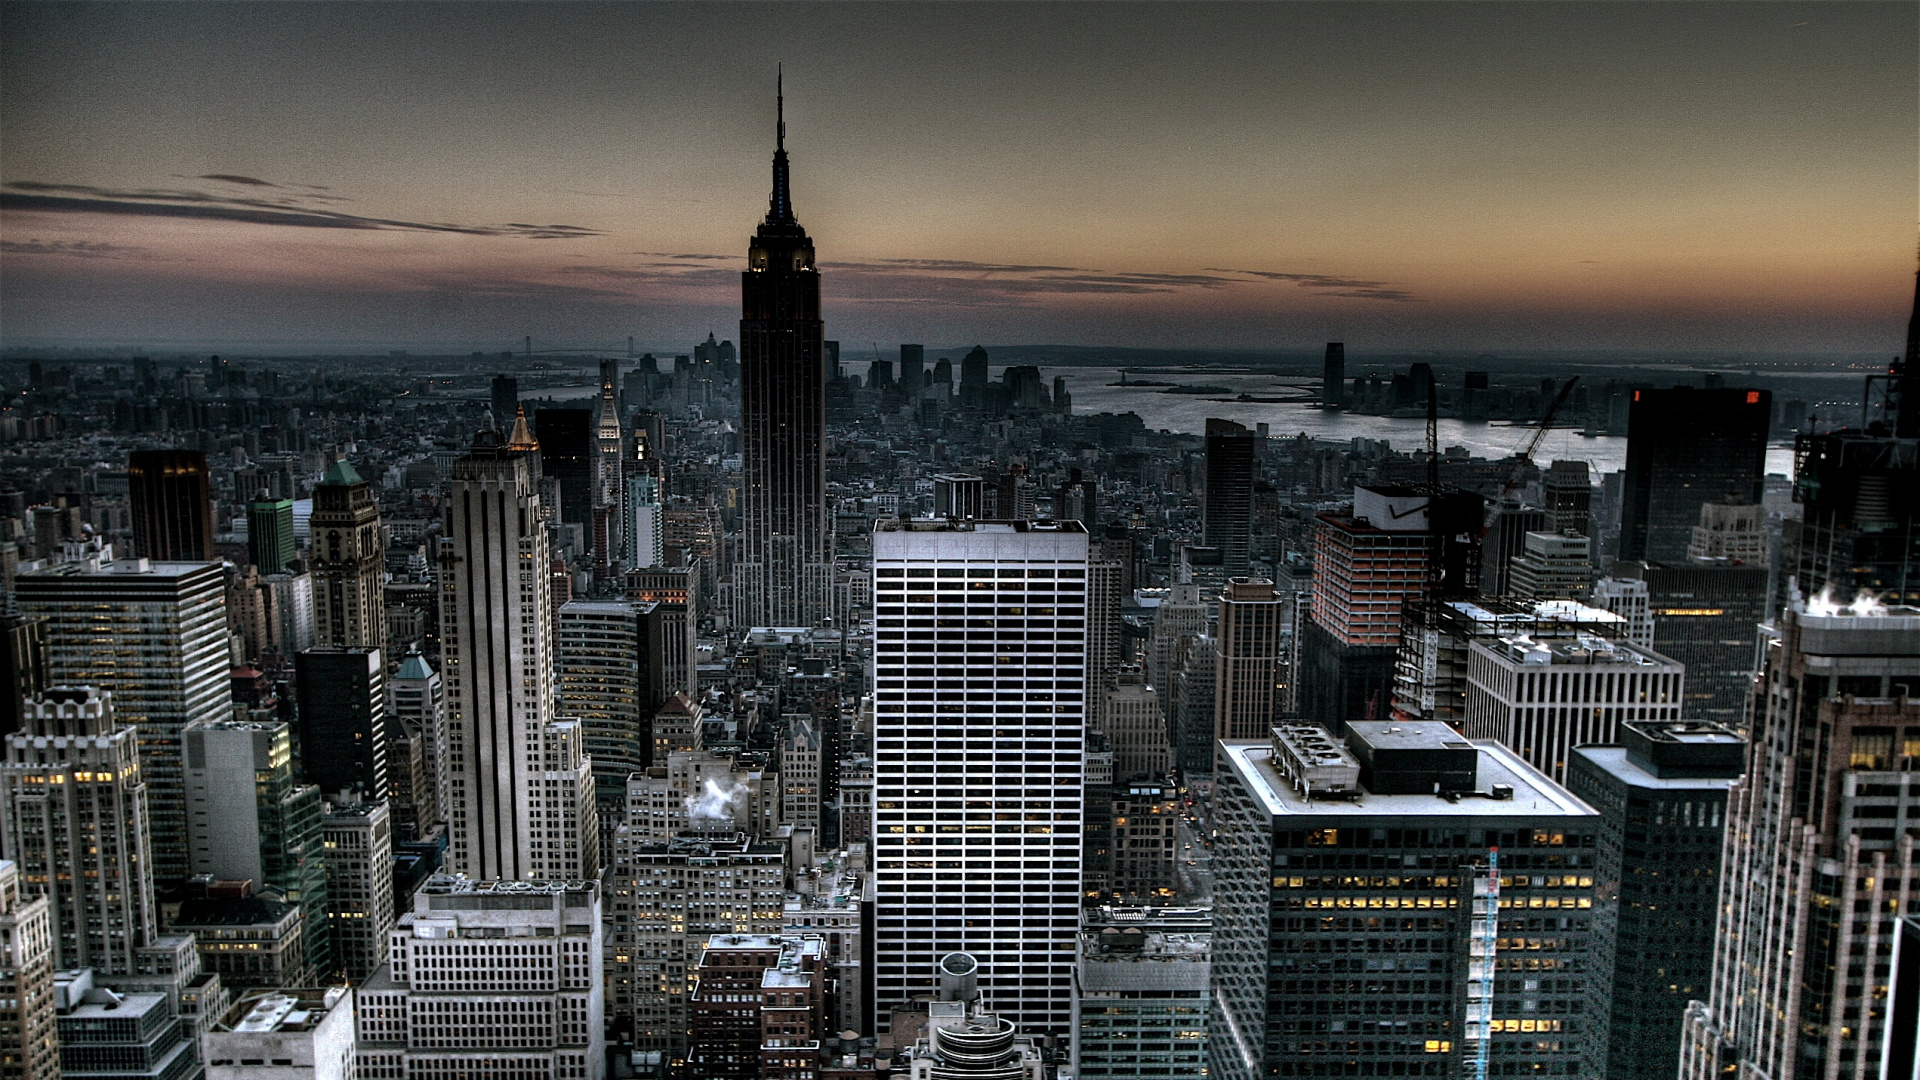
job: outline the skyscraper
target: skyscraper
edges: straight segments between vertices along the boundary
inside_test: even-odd
[[[622,457],[625,443],[620,418],[620,407],[617,399],[618,361],[602,360],[601,365],[601,392],[596,405],[594,478],[596,513],[604,512],[604,527],[596,518],[594,555],[596,567],[603,570],[619,560],[624,548],[622,535],[625,523],[620,513],[624,497]]]
[[[249,558],[262,575],[283,574],[296,555],[293,521],[293,504],[291,500],[261,498],[249,503],[247,513]]]
[[[48,898],[22,893],[19,866],[11,860],[0,860],[0,993],[11,1005],[0,1017],[0,1059],[10,1080],[55,1080],[61,1073],[55,1010],[54,953]]]
[[[511,449],[497,431],[477,435],[468,455],[453,464],[442,541],[441,637],[448,707],[449,837],[447,864],[452,871],[488,878],[580,879],[598,873],[598,843],[592,777],[577,724],[553,719],[553,641],[550,560],[539,498],[524,458]]]
[[[50,905],[57,968],[92,968],[107,974],[133,974],[137,951],[150,943],[155,935],[156,913],[146,786],[137,761],[135,730],[115,723],[110,693],[89,687],[55,687],[29,702],[25,728],[6,737],[6,763],[0,766],[0,847],[34,884],[28,891],[46,896]]]
[[[928,992],[937,957],[960,949],[981,960],[980,984],[999,1010],[1034,1030],[1066,1031],[1070,1022],[1072,959],[1080,905],[1082,851],[1087,537],[1077,523],[887,521],[878,521],[873,535],[875,612],[874,691],[876,930],[875,1004],[881,1011]],[[936,618],[967,620],[966,639],[924,640],[916,628],[933,626]]]
[[[1574,746],[1613,743],[1622,721],[1680,721],[1685,668],[1671,659],[1635,645],[1587,634],[1539,639],[1524,633],[1475,639],[1469,646],[1464,733],[1471,738],[1498,740],[1547,775],[1564,783]]]
[[[556,625],[555,664],[560,714],[582,723],[586,753],[591,757],[602,819],[613,823],[623,815],[628,775],[652,764],[651,717],[665,699],[662,624],[654,604],[625,601],[573,601],[559,607]]]
[[[513,424],[519,405],[517,380],[513,377],[505,374],[496,374],[491,381],[491,410],[494,426],[503,431],[507,430]]]
[[[1323,407],[1332,408],[1344,407],[1345,401],[1344,343],[1330,341],[1326,346],[1323,364],[1323,373],[1321,389],[1321,402]]]
[[[370,486],[343,458],[333,463],[313,492],[309,555],[314,589],[316,644],[324,647],[384,649],[385,627],[383,583],[384,555],[379,509]]]
[[[1683,562],[1703,503],[1726,501],[1759,502],[1763,493],[1765,452],[1771,413],[1770,391],[1761,390],[1672,388],[1633,390],[1629,413],[1629,440],[1624,483],[1620,558],[1658,562]]]
[[[133,451],[129,456],[127,483],[136,555],[156,561],[204,561],[213,559],[213,527],[210,477],[204,453],[191,449]]]
[[[327,906],[334,971],[355,983],[365,979],[387,959],[389,933],[395,922],[393,875],[393,840],[391,816],[388,802],[337,804],[328,806],[321,820],[321,832],[326,854]]]
[[[734,569],[735,625],[813,626],[831,612],[833,557],[825,485],[825,373],[818,274],[813,243],[795,217],[791,199],[781,97],[770,207],[749,246],[749,264],[742,277],[741,366],[742,538],[740,558]]]
[[[117,721],[137,727],[140,766],[148,787],[155,879],[160,888],[177,884],[189,877],[188,824],[180,742],[180,730],[192,723],[230,715],[228,642],[220,564],[208,562],[171,563],[142,560],[61,564],[20,576],[16,586],[23,611],[46,617],[52,683],[93,686],[112,693]]]
[[[1595,874],[1598,972],[1589,982],[1588,1017],[1607,1019],[1607,1068],[1593,1075],[1619,1080],[1673,1076],[1678,1066],[1681,1029],[1687,1002],[1706,993],[1710,983],[1728,790],[1745,767],[1746,742],[1732,730],[1710,723],[1626,721],[1619,726],[1617,745],[1575,748],[1567,787],[1602,814]]]
[[[331,799],[352,790],[364,801],[380,801],[388,797],[388,730],[385,667],[380,650],[367,648],[332,649],[316,648],[295,655],[301,773]]]
[[[405,738],[420,738],[422,753],[422,785],[409,793],[411,806],[397,807],[396,834],[402,842],[425,837],[445,825],[450,808],[447,709],[440,677],[419,653],[408,655],[388,683],[390,720]]]
[[[901,344],[898,373],[899,384],[910,399],[917,397],[918,393],[927,378],[924,363],[924,346],[919,344]]]
[[[1596,1076],[1605,1041],[1578,1012],[1593,974],[1591,948],[1597,813],[1499,743],[1466,741],[1442,722],[1351,722],[1344,746],[1315,725],[1277,725],[1269,739],[1219,743],[1213,824],[1216,831],[1210,1076],[1241,1080],[1272,1076],[1472,1076],[1470,1043],[1488,1037],[1495,1075]],[[1497,926],[1484,924],[1493,848],[1498,852]],[[1475,1016],[1473,1005],[1491,997],[1492,1017]]]
[[[981,409],[986,406],[989,393],[989,354],[980,346],[976,345],[962,358],[959,391],[960,403],[963,408]]]
[[[1206,545],[1220,549],[1225,575],[1243,576],[1248,573],[1251,546],[1252,488],[1256,469],[1255,436],[1246,427],[1232,421],[1210,418],[1206,422],[1205,446],[1206,478],[1204,509],[1204,537]]]
[[[560,506],[546,508],[562,522],[579,526],[589,538],[595,499],[595,466],[597,458],[596,430],[593,410],[576,408],[539,408],[533,414],[533,434],[537,436],[538,465],[543,476],[557,482]],[[515,438],[513,445],[523,445]]]
[[[1912,823],[1920,814],[1920,786],[1911,782],[1920,761],[1920,609],[1869,604],[1846,608],[1818,601],[1794,604],[1781,614],[1753,695],[1753,739],[1745,776],[1730,791],[1711,994],[1688,1007],[1679,1074],[1682,1080],[1710,1080],[1729,1075],[1760,1077],[1878,1076],[1891,946],[1898,921],[1920,898],[1920,881],[1910,875],[1920,848]]]
[[[1281,636],[1281,600],[1268,580],[1241,577],[1230,580],[1220,594],[1220,616],[1217,644],[1214,739],[1256,739],[1268,731],[1280,712],[1278,694]]]

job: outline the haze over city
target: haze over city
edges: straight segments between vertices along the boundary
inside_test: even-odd
[[[732,324],[744,223],[764,201],[775,63],[785,61],[795,204],[819,240],[827,332],[844,340],[1288,350],[1344,338],[1353,349],[1698,351],[1878,356],[1897,346],[1914,254],[1916,13],[1911,4],[1493,5],[439,5],[9,4],[0,88],[4,225],[0,329],[9,344],[349,351],[505,349],[530,334],[545,346],[669,345]]]

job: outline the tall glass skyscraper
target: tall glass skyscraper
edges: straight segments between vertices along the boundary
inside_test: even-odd
[[[742,281],[741,358],[741,426],[743,522],[741,554],[734,572],[734,620],[739,625],[812,626],[831,611],[833,557],[825,488],[825,368],[818,274],[813,243],[795,217],[790,196],[782,101],[769,212],[750,242],[749,264]]]

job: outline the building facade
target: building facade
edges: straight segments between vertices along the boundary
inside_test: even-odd
[[[316,644],[327,647],[384,649],[386,623],[383,600],[384,547],[378,505],[370,486],[345,460],[336,460],[314,488],[308,554],[314,589]]]
[[[1684,666],[1647,649],[1597,636],[1582,634],[1571,637],[1537,639],[1529,635],[1476,639],[1469,647],[1464,733],[1470,738],[1498,740],[1557,782],[1564,782],[1576,746],[1614,742],[1621,721],[1676,721],[1682,718],[1682,697],[1686,672]]]
[[[876,639],[874,646],[874,863],[876,878],[876,1004],[882,1011],[925,992],[941,955],[969,951],[980,960],[979,982],[1006,1016],[1037,1031],[1068,1032],[1073,954],[1080,905],[1085,737],[1087,536],[1077,523],[898,521],[878,522],[873,536]]]

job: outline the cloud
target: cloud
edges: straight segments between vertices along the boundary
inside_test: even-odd
[[[626,268],[588,265],[559,267],[558,273],[594,277],[637,284],[702,287],[724,285],[737,285],[740,279],[738,271],[705,267],[659,266]]]
[[[246,185],[276,188],[280,186],[267,181],[251,177],[229,174],[204,174],[193,178]]]
[[[703,260],[724,261],[744,258],[740,256],[696,253],[677,253],[645,252],[632,252],[631,254],[648,257],[678,260]]]
[[[218,220],[275,226],[376,231],[433,232],[532,239],[567,239],[605,235],[601,230],[572,225],[515,223],[478,225],[408,221],[349,214],[310,203],[348,201],[336,196],[299,194],[268,199],[234,197],[193,190],[161,189],[114,190],[87,185],[16,181],[5,184],[9,190],[0,193],[0,209],[61,213],[85,213]],[[275,186],[246,178],[222,177],[229,182],[250,182]]]
[[[145,248],[88,241],[51,241],[35,239],[21,240],[0,239],[0,254],[15,255],[52,255],[85,258],[101,258],[146,257]]]
[[[827,285],[837,295],[856,301],[893,303],[1031,307],[1043,296],[1078,295],[1082,296],[1166,294],[1193,289],[1227,288],[1243,283],[1241,279],[1214,275],[1129,272],[1112,273],[1073,267],[990,263],[954,260],[886,259],[868,262],[823,264]]]
[[[1418,298],[1405,290],[1387,287],[1387,282],[1354,279],[1328,275],[1221,268],[1203,268],[1218,273],[1242,274],[1268,280],[1290,282],[1329,296],[1362,299],[1372,299],[1402,302],[1417,302]]]

